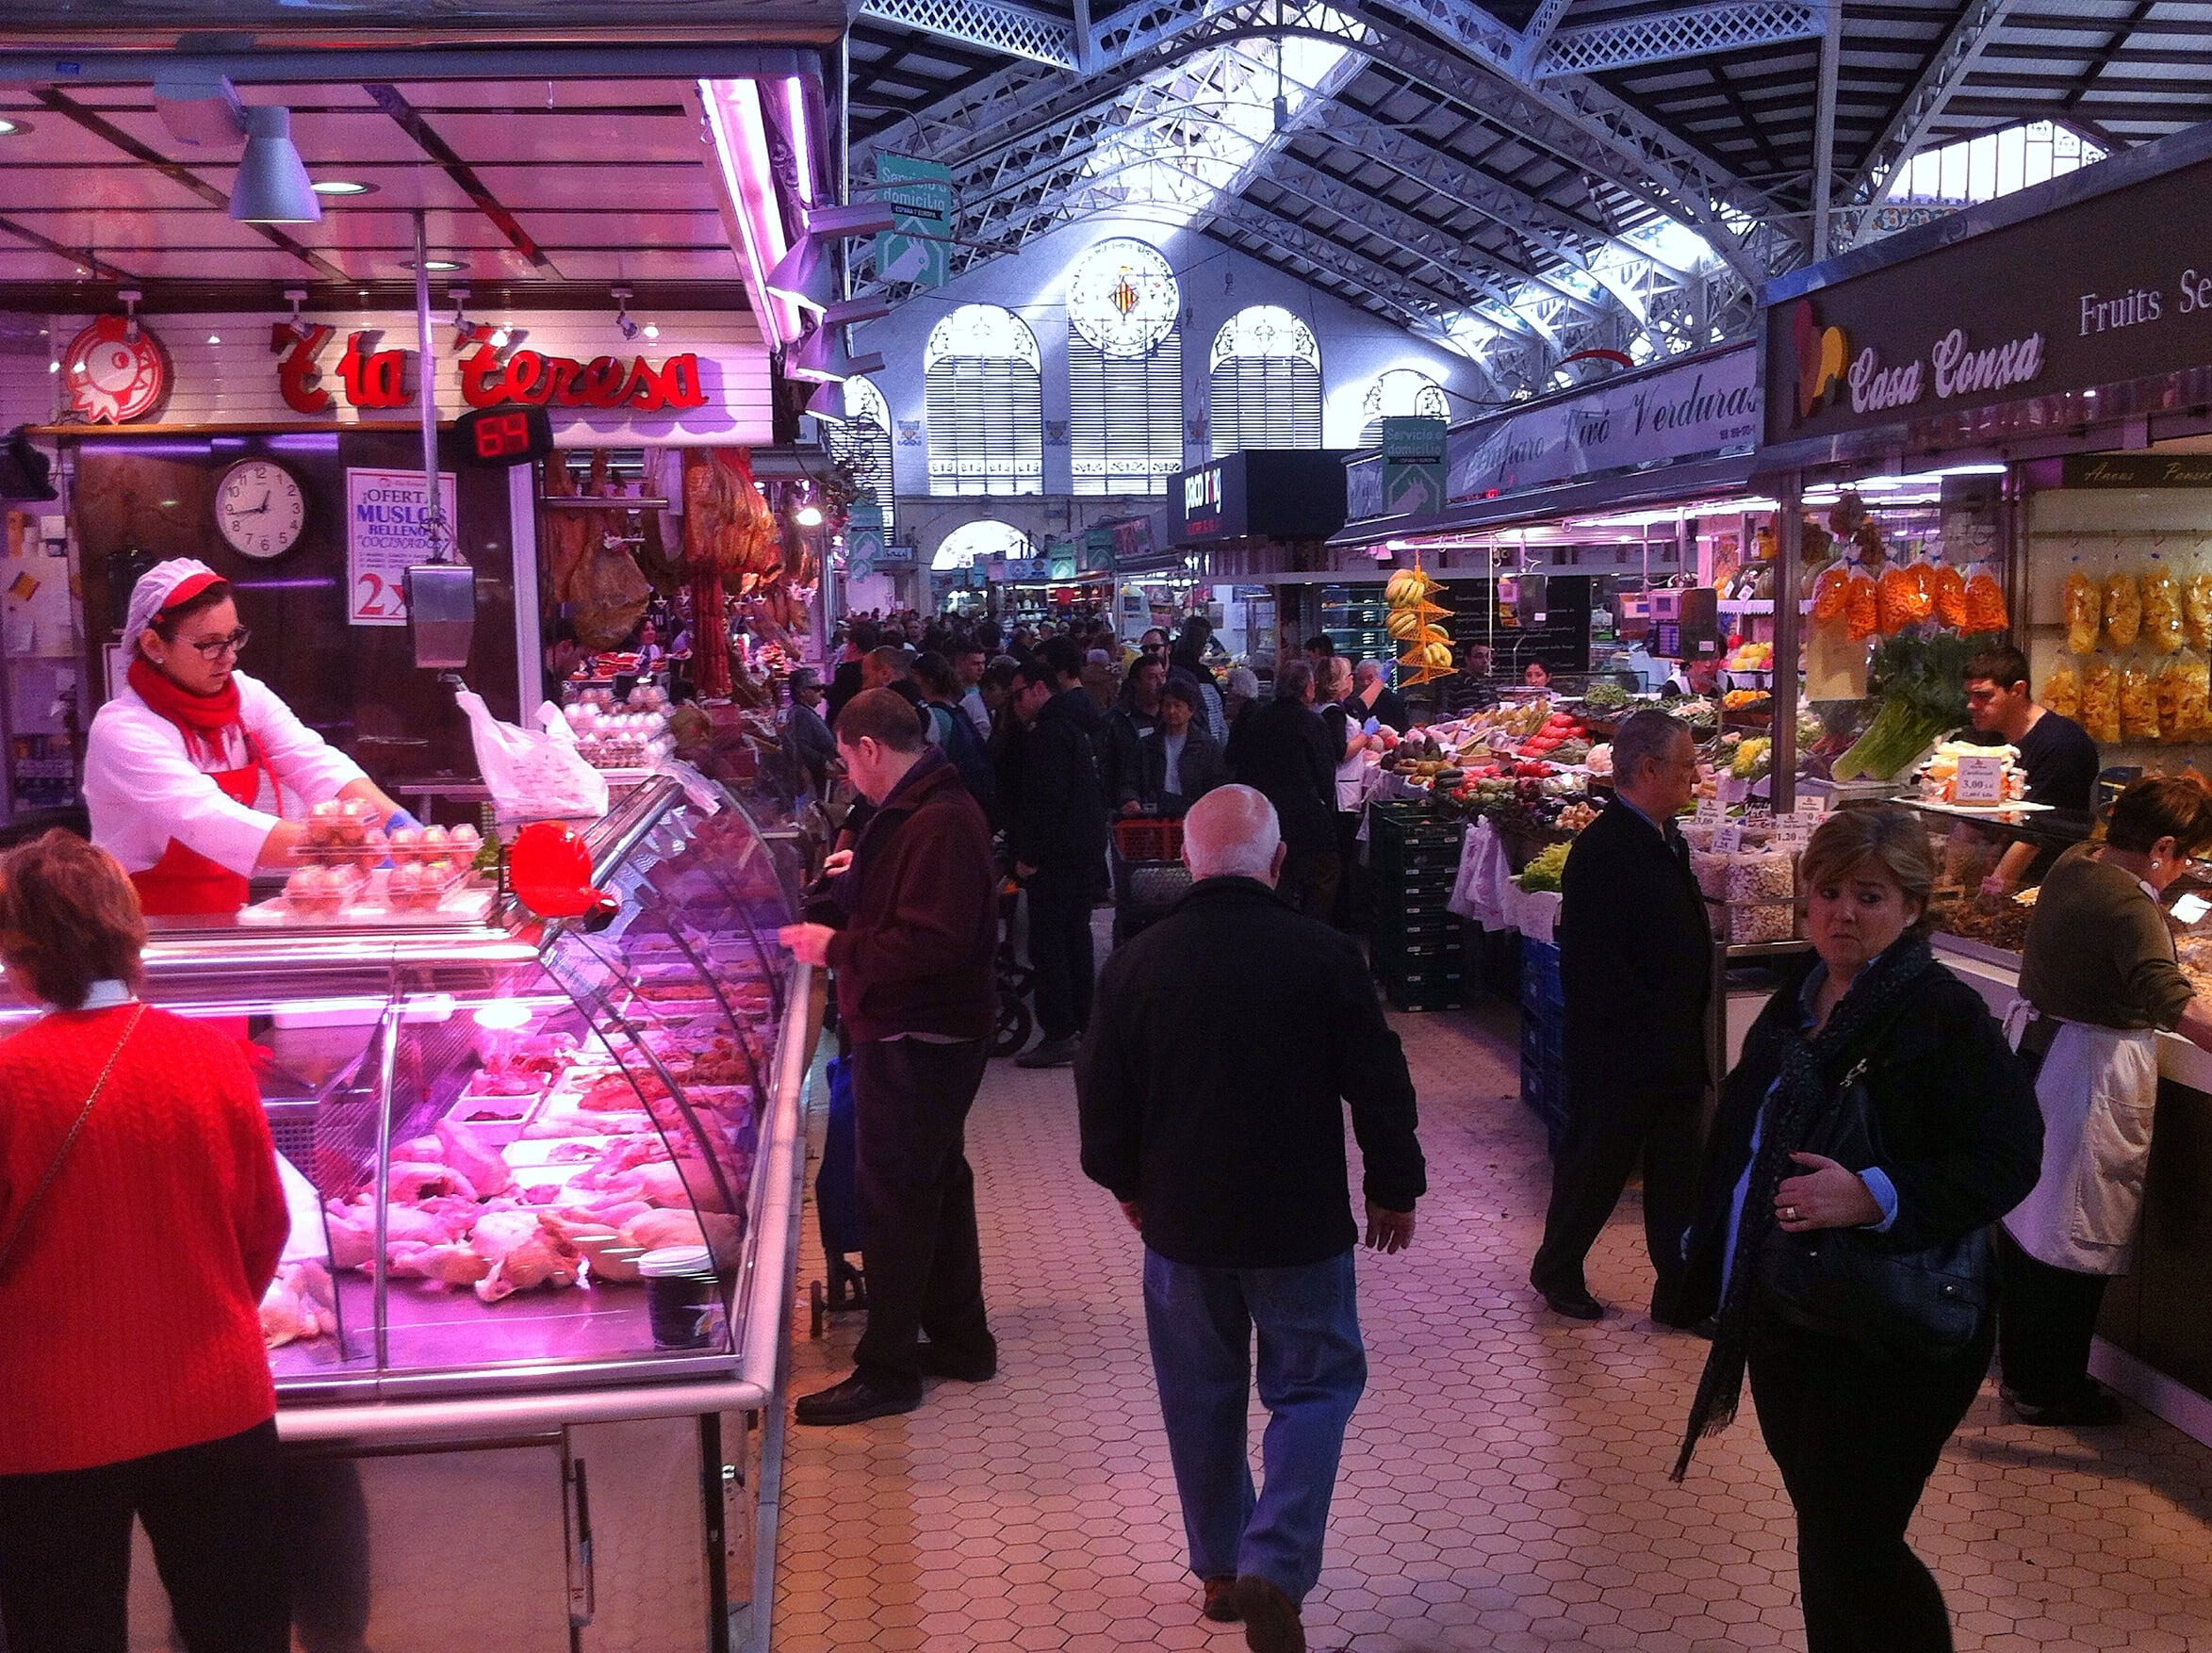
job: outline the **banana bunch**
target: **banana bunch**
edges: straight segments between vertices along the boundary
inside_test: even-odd
[[[1386,613],[1385,629],[1390,636],[1406,646],[1399,663],[1409,670],[1408,683],[1423,683],[1450,674],[1454,664],[1448,632],[1437,623],[1451,612],[1433,598],[1441,586],[1418,566],[1392,574],[1385,587]]]

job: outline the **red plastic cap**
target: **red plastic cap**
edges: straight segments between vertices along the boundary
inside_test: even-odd
[[[556,822],[535,822],[522,827],[509,851],[510,882],[516,895],[533,911],[547,918],[576,917],[591,911],[604,899],[592,886],[590,855],[582,838],[567,825]]]

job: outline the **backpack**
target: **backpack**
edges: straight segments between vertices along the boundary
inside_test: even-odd
[[[988,813],[995,798],[995,771],[990,754],[964,710],[940,702],[930,702],[930,714],[935,727],[933,733],[938,745],[959,773],[964,785]]]

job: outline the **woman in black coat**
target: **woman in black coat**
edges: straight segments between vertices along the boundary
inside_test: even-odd
[[[1800,1583],[1809,1653],[1949,1653],[1949,1614],[1935,1580],[1906,1542],[1907,1527],[1943,1447],[1973,1401],[1991,1355],[1993,1263],[1983,1232],[2027,1195],[2039,1173],[2041,1126],[2028,1075],[1976,992],[1937,962],[1923,934],[1935,869],[1923,825],[1900,809],[1851,809],[1830,816],[1809,843],[1802,864],[1815,962],[1766,1006],[1727,1083],[1712,1137],[1699,1218],[1689,1237],[1688,1310],[1716,1310],[1714,1338],[1675,1475],[1680,1478],[1698,1439],[1732,1418],[1746,1366],[1761,1430],[1797,1513]],[[1893,1283],[1903,1268],[1864,1270],[1876,1289],[1853,1299],[1805,1285],[1818,1252],[1849,1246],[1861,1257],[1904,1257],[1962,1243],[1962,1254],[1946,1255],[1959,1305],[1947,1337],[1928,1338]]]

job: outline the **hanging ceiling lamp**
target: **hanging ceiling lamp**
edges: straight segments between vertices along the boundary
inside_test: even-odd
[[[229,217],[241,222],[282,223],[320,222],[323,217],[320,197],[315,193],[301,156],[290,136],[290,109],[281,106],[249,106],[243,109],[246,144],[229,201]]]

